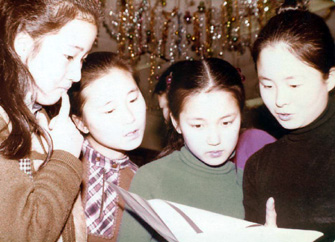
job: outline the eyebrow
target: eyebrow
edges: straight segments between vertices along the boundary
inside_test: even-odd
[[[263,76],[258,76],[258,79],[261,80],[266,80],[271,81],[271,79]]]
[[[262,76],[258,76],[258,79],[261,80],[272,81],[272,79]],[[284,80],[291,80],[296,78],[292,76],[291,76],[286,77]]]
[[[114,102],[116,101],[112,100],[110,101],[109,101],[103,105],[103,107],[108,106],[108,105],[113,103]]]
[[[128,94],[130,94],[134,92],[138,92],[140,90],[138,89],[140,88],[136,87],[135,88],[129,91]]]
[[[220,119],[224,119],[229,117],[236,116],[236,114],[235,113],[231,113],[226,115],[225,115],[219,118]],[[201,121],[205,119],[202,118],[190,118],[189,121]]]
[[[128,92],[127,95],[128,95],[135,92],[139,91],[138,87],[137,87],[133,89]],[[103,105],[103,107],[107,106],[112,103],[116,101],[115,100],[111,100],[109,101]]]
[[[71,48],[81,50],[79,51],[84,51],[84,48],[83,48],[79,46],[74,45],[70,45]]]

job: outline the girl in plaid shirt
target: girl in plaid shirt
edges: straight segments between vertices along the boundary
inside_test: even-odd
[[[133,77],[131,68],[126,62],[110,52],[97,52],[88,55],[83,65],[81,82],[74,85],[70,91],[70,98],[72,106],[72,117],[77,127],[86,136],[82,150],[82,159],[84,163],[83,188],[82,195],[86,218],[88,241],[116,241],[124,207],[124,203],[109,185],[111,182],[127,190],[138,167],[128,159],[126,152],[137,148],[142,142],[145,126],[146,108],[144,99]]]

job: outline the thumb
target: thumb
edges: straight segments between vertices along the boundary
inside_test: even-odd
[[[275,210],[275,202],[273,197],[271,197],[267,200],[266,205],[266,221],[265,226],[270,227],[277,227],[277,221],[276,223],[277,215],[277,214]]]

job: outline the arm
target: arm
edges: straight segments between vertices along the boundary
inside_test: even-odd
[[[244,172],[243,183],[243,201],[245,212],[245,219],[249,221],[255,222],[259,222],[258,219],[258,199],[257,188],[256,175],[258,171],[257,170],[257,162],[258,158],[257,153],[251,157],[246,164]]]
[[[10,160],[0,157],[0,212],[1,216],[0,221],[0,241],[56,241],[59,237],[64,226],[70,214],[75,199],[78,193],[81,180],[82,167],[79,160],[67,152],[56,150],[47,165],[37,172],[33,179],[29,178],[26,174],[20,171],[18,162],[14,160]]]

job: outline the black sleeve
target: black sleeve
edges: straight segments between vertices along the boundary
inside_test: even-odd
[[[257,183],[258,165],[257,167],[259,160],[259,155],[258,157],[259,152],[257,152],[257,153],[250,157],[246,163],[243,180],[243,197],[244,195],[243,201],[245,212],[245,220],[251,221],[252,222],[256,222],[260,223],[259,216],[259,205]]]

